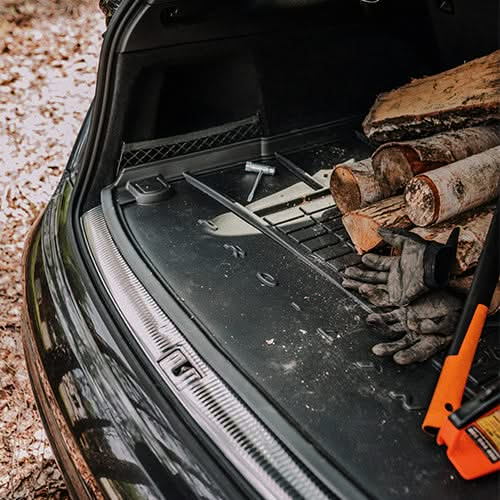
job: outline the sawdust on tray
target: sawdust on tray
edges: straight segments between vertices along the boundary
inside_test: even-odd
[[[57,183],[93,94],[98,57],[104,21],[96,0],[26,0],[0,0],[0,498],[66,498],[67,494],[61,474],[56,465],[34,402],[25,365],[20,334],[21,290],[21,261],[24,242],[32,224],[43,209]]]

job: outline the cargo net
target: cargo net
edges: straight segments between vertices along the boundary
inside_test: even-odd
[[[193,133],[175,136],[163,139],[133,143],[123,144],[119,164],[120,168],[142,165],[188,154],[212,149],[260,137],[262,133],[259,118],[256,116],[251,118],[212,128]]]

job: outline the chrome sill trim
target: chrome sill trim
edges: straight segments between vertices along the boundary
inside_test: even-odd
[[[114,304],[133,335],[172,392],[200,427],[240,473],[262,497],[271,499],[288,498],[321,499],[329,496],[323,487],[301,463],[291,456],[275,437],[200,357],[135,276],[116,247],[106,224],[101,207],[96,207],[83,215],[82,221],[88,247],[101,278]]]

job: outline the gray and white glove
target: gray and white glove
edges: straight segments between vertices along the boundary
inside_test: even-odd
[[[443,288],[447,285],[450,273],[455,257],[458,234],[457,228],[452,232],[446,244],[442,244],[426,240],[411,232],[396,229],[380,228],[378,232],[385,242],[399,250],[400,256],[383,256],[369,253],[362,256],[362,262],[366,268],[352,267],[346,269],[342,285],[347,288],[355,290],[366,297],[371,303],[378,307],[403,306],[408,304],[431,289]]]
[[[392,338],[396,338],[405,333],[402,337],[394,341],[376,344],[371,351],[378,356],[387,356],[392,355],[395,362],[402,365],[424,361],[447,346],[451,342],[456,325],[459,319],[463,300],[444,290],[430,292],[409,305],[389,312],[371,314],[366,318],[369,325],[381,327]]]

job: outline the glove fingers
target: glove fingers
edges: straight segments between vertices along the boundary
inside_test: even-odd
[[[395,323],[391,325],[384,324],[382,325],[383,329],[380,333],[385,337],[389,339],[393,339],[400,338],[402,334],[407,333],[407,330],[404,323]]]
[[[364,283],[354,280],[348,279],[344,279],[342,282],[342,286],[347,289],[354,290],[359,292],[360,288],[363,284]]]
[[[397,364],[405,365],[416,362],[421,362],[425,361],[448,345],[452,341],[452,336],[442,337],[444,336],[421,336],[415,344],[407,349],[398,352],[392,357]]]
[[[403,322],[406,317],[404,309],[396,309],[390,312],[382,313],[373,313],[368,315],[366,319],[368,324],[383,324],[387,325],[395,323]]]
[[[374,305],[378,307],[387,307],[391,305],[389,298],[389,295],[386,288],[382,285],[363,284],[359,288],[359,292],[364,296]]]
[[[391,332],[395,334],[397,333],[398,334],[403,333],[408,331],[404,323],[402,322],[397,322],[399,323],[395,323],[389,326],[388,327]]]
[[[398,340],[393,342],[379,343],[372,347],[372,351],[375,355],[380,356],[388,356],[403,350],[413,345],[416,341],[416,336],[412,334],[408,334]]]
[[[389,307],[391,304],[389,299],[389,295],[385,286],[381,285],[376,285],[363,283],[356,280],[344,279],[342,282],[342,286],[348,289],[357,291],[364,296],[374,305],[378,307]]]
[[[367,324],[376,328],[386,337],[391,338],[395,338],[400,337],[402,332],[403,333],[407,331],[403,322],[398,320],[396,316],[396,311],[393,312],[377,314],[379,313],[373,313],[367,316],[366,320]]]
[[[444,330],[447,322],[446,318],[442,318],[438,320],[434,319],[425,319],[421,321],[419,328],[420,333],[425,334],[435,334],[446,333]]]
[[[381,284],[387,282],[388,276],[388,272],[373,271],[365,270],[358,267],[349,267],[344,271],[345,276],[367,283]]]
[[[380,235],[384,241],[390,245],[395,248],[402,249],[403,245],[405,241],[408,237],[388,228],[382,228],[382,227],[378,229],[379,236]]]
[[[383,256],[369,253],[362,256],[362,263],[371,268],[380,271],[389,271],[394,261],[400,257]]]

